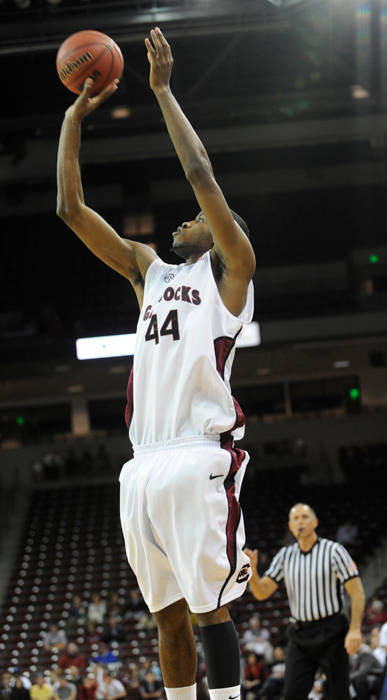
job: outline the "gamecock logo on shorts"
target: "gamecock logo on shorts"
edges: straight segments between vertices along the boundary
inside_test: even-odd
[[[250,564],[245,564],[240,570],[237,577],[236,582],[238,583],[242,583],[248,580],[249,579],[250,569]]]
[[[164,280],[165,283],[167,283],[174,279],[175,275],[172,273],[168,273],[170,274],[165,275]]]

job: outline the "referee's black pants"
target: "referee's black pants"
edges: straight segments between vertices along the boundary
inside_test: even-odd
[[[316,672],[320,666],[327,677],[329,700],[350,700],[349,687],[349,669],[348,656],[344,646],[344,641],[349,627],[347,618],[343,614],[339,613],[314,623],[303,623],[297,628],[290,625],[287,631],[288,643],[285,661],[285,677],[284,696],[285,700],[306,700],[313,686]]]

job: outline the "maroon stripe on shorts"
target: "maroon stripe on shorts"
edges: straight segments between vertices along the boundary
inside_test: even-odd
[[[241,508],[235,494],[235,477],[242,464],[245,457],[244,451],[238,448],[232,447],[232,436],[226,433],[223,440],[221,436],[221,447],[229,452],[231,460],[231,464],[229,472],[224,483],[228,505],[228,516],[226,526],[226,541],[227,555],[230,565],[230,571],[223,585],[218,598],[217,608],[221,606],[221,599],[224,591],[229,581],[235,572],[237,564],[237,532],[241,517]]]
[[[228,505],[228,515],[226,527],[227,549],[227,555],[230,565],[230,572],[221,589],[218,599],[217,607],[221,606],[221,601],[223,593],[229,581],[235,572],[237,564],[237,532],[241,517],[241,509],[235,494],[235,477],[245,457],[244,451],[233,446],[233,438],[232,433],[235,429],[244,425],[245,417],[241,408],[233,396],[232,398],[235,410],[235,422],[232,428],[221,435],[221,447],[229,452],[231,460],[231,464],[229,472],[224,483]],[[237,338],[242,329],[242,326],[234,338],[225,336],[214,339],[214,346],[217,370],[223,380],[226,362],[235,344]]]

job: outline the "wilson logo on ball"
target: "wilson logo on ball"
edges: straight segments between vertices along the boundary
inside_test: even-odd
[[[91,60],[93,60],[93,56],[89,51],[78,58],[74,61],[69,61],[63,66],[59,72],[59,76],[64,83],[68,78],[72,76],[74,72],[80,68],[86,63]]]
[[[89,94],[91,98],[100,92],[110,84],[120,79],[123,71],[124,61],[120,48],[110,36],[94,30],[82,30],[71,35],[60,45],[56,59],[56,66],[59,77],[62,82],[68,89],[76,94],[81,94],[86,78],[92,78],[93,82]]]

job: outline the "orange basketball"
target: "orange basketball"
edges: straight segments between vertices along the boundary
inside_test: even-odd
[[[110,37],[100,32],[92,30],[85,30],[73,34],[66,39],[59,48],[56,59],[57,72],[61,81],[68,89],[77,94],[82,93],[84,81],[89,77],[94,81],[90,94],[92,96],[97,94],[116,78],[120,80],[123,70],[124,62],[120,48]]]

